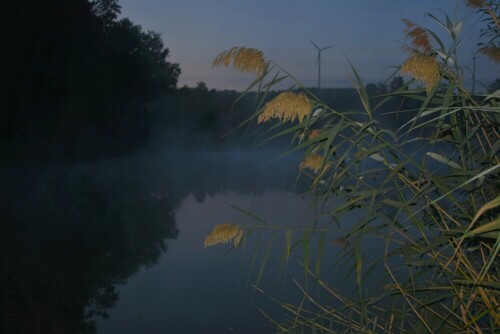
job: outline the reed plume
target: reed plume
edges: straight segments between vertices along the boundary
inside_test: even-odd
[[[272,119],[278,119],[283,122],[288,121],[292,122],[296,119],[298,119],[300,123],[309,114],[312,105],[304,93],[299,93],[297,94],[289,92],[283,92],[265,105],[264,110],[258,117],[258,123],[266,122]]]
[[[266,63],[264,59],[263,52],[257,49],[252,48],[238,47],[234,47],[229,50],[225,51],[221,53],[213,60],[212,65],[213,67],[218,66],[223,66],[228,67],[233,61],[233,67],[239,71],[243,73],[249,73],[254,74],[260,76],[264,73],[266,67]]]
[[[325,159],[321,156],[317,154],[312,154],[308,156],[299,164],[300,171],[307,168],[310,169],[316,174],[320,172],[322,170],[324,171],[329,168],[332,164],[330,161],[325,161]]]
[[[484,47],[480,49],[479,48],[479,52],[485,55],[491,59],[493,61],[497,63],[500,63],[500,47],[496,47],[491,46],[487,47]]]
[[[204,246],[207,247],[219,244],[224,244],[232,241],[235,247],[239,244],[242,239],[243,235],[243,230],[238,226],[233,224],[227,223],[223,223],[225,224],[220,224],[215,226],[211,233],[205,238]]]
[[[308,136],[309,141],[310,140],[312,140],[316,138],[320,135],[321,131],[318,129],[312,129]]]
[[[426,91],[428,94],[432,89],[440,80],[440,74],[439,65],[435,57],[429,56],[416,52],[404,62],[401,68],[401,73],[411,75],[417,80],[425,83]]]
[[[484,8],[482,7],[486,6],[486,2],[483,0],[466,0],[466,6],[474,8]]]
[[[406,19],[402,19],[402,22],[408,27],[404,31],[406,35],[410,40],[412,45],[417,49],[421,49],[425,53],[429,53],[432,49],[432,45],[430,41],[429,35],[427,31],[416,24]]]

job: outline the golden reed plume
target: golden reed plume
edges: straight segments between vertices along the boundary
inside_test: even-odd
[[[486,6],[486,2],[483,0],[466,0],[466,6],[474,8],[484,8],[482,7]]]
[[[401,68],[401,73],[411,75],[417,80],[425,83],[426,91],[428,94],[432,89],[440,80],[440,73],[439,66],[438,62],[435,57],[426,55],[419,53],[415,52],[411,57],[404,62]]]
[[[308,139],[311,140],[315,139],[320,135],[321,131],[318,129],[315,129],[311,130],[311,131],[308,136]]]
[[[234,47],[229,50],[221,53],[213,60],[212,66],[222,66],[229,67],[232,59],[234,68],[238,70],[243,73],[248,73],[255,74],[259,76],[263,74],[266,67],[266,63],[264,59],[263,52],[257,49],[252,48],[238,47]]]
[[[410,53],[410,57],[404,62],[401,68],[401,73],[411,75],[418,81],[424,82],[428,94],[437,82],[439,82],[440,78],[439,64],[435,57],[428,55],[432,50],[432,45],[427,31],[416,24],[406,19],[402,19],[402,21],[406,26],[405,32],[408,39],[409,38],[413,47],[404,47],[404,49]]]
[[[417,49],[421,49],[425,53],[429,53],[432,49],[432,45],[430,41],[429,35],[427,31],[416,24],[406,19],[402,19],[402,22],[408,27],[404,31],[407,37],[411,40],[411,44]]]
[[[205,238],[204,246],[207,247],[219,244],[223,244],[233,241],[235,248],[239,244],[243,236],[243,230],[238,226],[233,224],[227,223],[223,223],[225,224],[220,224],[215,226],[211,233]]]
[[[291,92],[283,92],[265,105],[264,110],[258,117],[258,123],[266,122],[272,119],[278,119],[283,122],[288,121],[292,122],[296,119],[298,119],[300,123],[310,112],[312,105],[304,93],[300,93],[296,94]]]
[[[484,47],[480,49],[479,48],[479,52],[485,55],[495,62],[498,63],[500,63],[500,47],[495,47],[491,46],[489,47]]]
[[[299,167],[301,171],[302,170],[306,168],[311,169],[314,173],[315,174],[319,173],[321,170],[324,171],[330,167],[331,167],[332,163],[329,161],[325,161],[325,159],[321,156],[316,154],[312,154],[308,156],[300,163]]]

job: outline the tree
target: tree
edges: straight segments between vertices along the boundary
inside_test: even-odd
[[[403,79],[401,76],[397,76],[393,78],[390,83],[389,86],[391,92],[396,90],[403,86],[404,82],[403,83]]]
[[[366,85],[366,91],[369,96],[372,96],[377,94],[377,85],[372,83],[370,83]]]
[[[0,153],[39,156],[51,155],[55,150],[60,154],[78,156],[108,152],[123,153],[143,144],[147,138],[150,126],[147,105],[164,92],[174,90],[180,70],[179,65],[167,61],[169,52],[158,33],[143,30],[128,19],[117,20],[121,10],[117,0],[98,0],[90,2],[86,0],[47,0],[45,1],[14,1],[8,6],[4,26],[7,47],[4,51],[7,61],[3,63],[7,89],[1,90],[0,107]],[[13,153],[5,151],[8,145],[16,149]]]
[[[206,83],[202,81],[198,82],[195,89],[200,92],[205,93],[209,92],[208,91],[208,89]]]
[[[93,13],[99,18],[100,18],[106,27],[108,27],[114,23],[117,19],[119,14],[121,14],[121,7],[118,2],[118,0],[97,0],[91,1],[92,9]]]
[[[172,64],[166,61],[169,54],[169,49],[164,47],[161,35],[155,32],[151,31],[144,32],[140,26],[133,23],[128,19],[122,19],[114,24],[113,28],[110,31],[109,40],[111,51],[108,60],[114,69],[114,75],[117,75],[122,83],[120,87],[125,90],[127,94],[131,94],[135,96],[140,95],[149,101],[163,91],[175,88],[180,69],[178,64]]]
[[[497,79],[489,86],[488,91],[490,93],[492,93],[500,89],[500,78]]]
[[[388,88],[386,84],[384,83],[378,83],[377,86],[377,93],[380,95],[386,94],[388,92]]]

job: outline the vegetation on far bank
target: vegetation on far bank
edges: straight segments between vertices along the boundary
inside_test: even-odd
[[[239,128],[254,106],[257,92],[249,92],[244,98],[239,99],[240,92],[209,89],[202,81],[195,87],[176,87],[182,64],[168,62],[169,50],[158,33],[144,30],[129,19],[120,17],[119,0],[49,0],[45,1],[14,1],[8,5],[4,22],[6,43],[9,47],[5,49],[4,75],[7,79],[0,101],[0,159],[58,159],[81,160],[129,154],[135,150],[147,146],[160,147],[166,144],[178,147],[203,147],[221,144],[233,146],[250,140],[242,134],[258,132],[269,126],[250,122]],[[309,89],[316,96],[329,106],[340,111],[359,110],[363,108],[354,88]],[[387,82],[366,84],[366,93],[377,101],[381,101],[384,94],[395,91],[403,84],[402,77],[395,77]],[[380,113],[376,116],[391,129],[405,122],[405,114],[385,117]],[[387,111],[409,109],[411,101],[394,98],[383,106]],[[280,91],[269,91],[268,100],[277,96]]]

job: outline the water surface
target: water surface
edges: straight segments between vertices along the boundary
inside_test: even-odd
[[[248,210],[273,224],[304,224],[308,222],[309,202],[299,195],[305,188],[296,182],[298,155],[270,163],[279,155],[278,151],[166,151],[82,164],[49,163],[2,165],[0,178],[4,187],[1,197],[1,272],[0,276],[1,332],[9,333],[273,333],[268,320],[260,313],[259,308],[266,309],[271,315],[280,313],[267,297],[251,289],[255,276],[248,273],[257,239],[248,242],[245,251],[231,251],[230,244],[204,249],[203,240],[215,225],[225,222],[254,225],[257,221],[234,207]],[[272,254],[260,286],[274,295],[284,294],[286,284],[278,279],[279,253]]]

